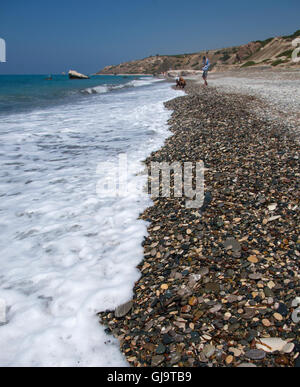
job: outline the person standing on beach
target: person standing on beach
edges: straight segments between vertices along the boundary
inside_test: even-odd
[[[202,70],[203,72],[203,76],[202,76],[205,83],[205,86],[208,86],[207,80],[209,68],[210,68],[210,63],[209,59],[205,56],[203,58],[203,66]]]

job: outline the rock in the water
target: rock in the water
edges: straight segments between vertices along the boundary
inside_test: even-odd
[[[70,70],[68,74],[70,79],[89,79],[89,77],[87,76],[77,72],[78,71]]]

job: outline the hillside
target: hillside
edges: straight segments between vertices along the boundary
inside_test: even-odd
[[[297,66],[298,69],[300,63],[294,63],[292,60],[292,52],[296,48],[292,46],[292,42],[295,38],[300,37],[300,29],[292,35],[272,38],[267,39],[263,41],[256,41],[240,46],[226,48],[218,50],[213,50],[191,54],[173,55],[158,55],[139,60],[124,63],[114,66],[107,66],[96,74],[159,74],[171,70],[201,70],[202,66],[202,58],[204,54],[208,55],[212,64],[212,69],[218,71],[236,68],[241,68],[253,66],[268,66],[272,67]]]

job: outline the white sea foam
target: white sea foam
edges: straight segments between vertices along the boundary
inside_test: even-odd
[[[167,124],[170,113],[163,106],[163,102],[180,94],[163,82],[147,88],[129,89],[125,92],[101,94],[90,100],[85,99],[72,106],[63,106],[14,116],[2,117],[0,128],[0,198],[0,242],[1,256],[0,297],[6,305],[6,324],[0,326],[0,364],[11,366],[123,366],[127,364],[119,350],[118,342],[105,334],[103,327],[99,325],[96,313],[107,309],[111,309],[131,299],[134,282],[140,277],[136,267],[141,260],[143,252],[141,243],[147,232],[146,223],[137,219],[140,213],[151,204],[149,197],[132,194],[125,198],[100,199],[96,192],[97,182],[105,176],[100,171],[96,174],[98,162],[117,160],[117,154],[127,152],[131,170],[130,179],[145,183],[146,176],[135,176],[143,168],[140,162],[153,150],[158,149],[169,134]]]
[[[155,83],[163,81],[160,79],[149,77],[141,77],[143,78],[136,79],[123,84],[115,85],[105,85],[97,86],[83,90],[84,93],[91,94],[101,94],[106,93],[111,91],[125,88],[136,87],[148,86]]]
[[[106,85],[102,86],[97,86],[92,88],[88,88],[84,90],[83,89],[83,93],[92,94],[101,94],[109,92],[111,89]]]

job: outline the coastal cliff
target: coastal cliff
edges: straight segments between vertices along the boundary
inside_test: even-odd
[[[254,41],[244,45],[215,50],[204,51],[192,54],[172,55],[158,55],[113,66],[107,66],[96,74],[159,74],[171,70],[190,70],[199,71],[202,67],[202,59],[203,55],[207,54],[211,60],[212,68],[218,71],[222,71],[230,69],[263,66],[272,68],[281,67],[299,67],[299,62],[295,64],[292,60],[292,54],[295,48],[292,44],[293,40],[300,36],[300,29],[293,34],[288,36],[274,37],[261,41]]]

